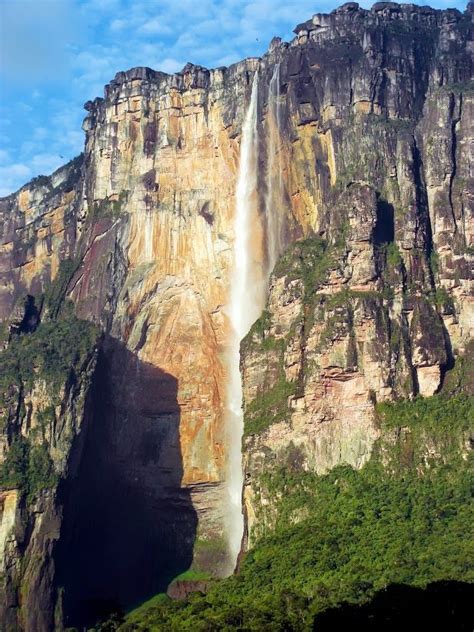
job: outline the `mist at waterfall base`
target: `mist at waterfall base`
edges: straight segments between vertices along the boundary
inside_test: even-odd
[[[234,226],[234,262],[231,278],[230,299],[227,311],[231,327],[231,336],[227,358],[228,374],[226,400],[227,435],[229,444],[227,477],[229,494],[228,533],[230,564],[229,573],[233,572],[241,549],[244,526],[242,507],[243,473],[241,447],[243,433],[242,384],[240,369],[240,343],[249,331],[252,325],[260,316],[264,308],[269,275],[282,249],[282,226],[281,213],[282,188],[281,162],[279,156],[279,64],[276,64],[269,86],[269,119],[267,165],[265,181],[266,191],[264,202],[265,212],[265,227],[259,214],[258,178],[259,150],[258,125],[258,95],[259,73],[255,72],[253,80],[250,101],[242,129],[239,169],[237,181]]]

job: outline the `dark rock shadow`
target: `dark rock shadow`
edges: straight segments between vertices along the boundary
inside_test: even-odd
[[[373,237],[375,246],[379,247],[383,244],[390,243],[394,241],[395,234],[394,213],[393,205],[388,202],[379,196],[378,195],[377,204],[377,211],[376,223],[374,229]]]
[[[11,327],[11,333],[23,334],[28,333],[33,333],[39,325],[40,319],[40,311],[37,306],[35,297],[29,294],[27,294],[24,301],[24,314],[22,319],[19,323],[15,324]]]
[[[70,477],[61,484],[60,497],[64,513],[60,539],[55,555],[58,591],[62,591],[64,625],[77,627],[88,626],[114,611],[130,609],[157,593],[166,591],[169,582],[191,565],[198,516],[192,506],[189,492],[181,487],[183,469],[179,438],[180,411],[177,400],[177,380],[171,375],[150,364],[142,362],[118,341],[107,337],[101,350],[91,389],[83,427],[71,454]]]
[[[345,604],[325,611],[314,619],[313,630],[319,632],[333,632],[337,630],[362,630],[369,632],[390,632],[430,630],[434,632],[442,631],[459,632],[472,632],[474,621],[472,606],[474,598],[474,585],[455,581],[440,581],[428,585],[425,589],[404,585],[391,585],[386,589],[378,592],[370,602],[363,605]]]

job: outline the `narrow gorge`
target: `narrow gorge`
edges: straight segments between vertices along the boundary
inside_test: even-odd
[[[212,70],[190,64],[174,75],[141,67],[118,73],[100,97],[86,103],[84,153],[49,176],[39,176],[0,201],[1,436],[0,521],[1,579],[0,626],[7,631],[38,632],[73,629],[162,630],[309,630],[330,607],[364,603],[396,583],[419,591],[441,581],[472,585],[474,574],[468,563],[468,482],[473,432],[474,234],[472,32],[473,3],[464,12],[388,2],[365,9],[350,1],[329,14],[317,14],[297,27],[291,43],[274,38],[263,56]]]

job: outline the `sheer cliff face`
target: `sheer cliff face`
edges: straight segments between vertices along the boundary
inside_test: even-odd
[[[246,477],[244,499],[250,545],[277,520],[265,477],[273,466],[324,472],[343,461],[359,468],[369,456],[377,433],[373,410],[376,401],[434,393],[473,333],[472,274],[472,171],[468,146],[472,137],[472,91],[469,56],[471,16],[378,4],[369,14],[349,4],[329,16],[318,16],[297,28],[299,46],[288,49],[280,73],[287,81],[285,131],[291,147],[289,191],[293,204],[311,191],[313,239],[293,245],[276,265],[271,281],[266,311],[244,342],[242,350],[246,428],[244,455]]]
[[[14,488],[3,492],[1,537],[6,583],[4,617],[28,630],[47,630],[64,620],[76,623],[87,600],[117,601],[126,605],[165,588],[168,580],[191,565],[218,573],[227,568],[226,418],[224,413],[230,329],[226,312],[233,257],[235,196],[242,125],[248,105],[254,73],[258,70],[258,187],[252,256],[266,276],[287,245],[300,238],[277,263],[269,287],[267,310],[241,347],[246,421],[244,497],[250,540],[275,519],[261,476],[264,469],[280,463],[323,471],[342,461],[360,465],[368,456],[377,432],[373,419],[373,401],[435,392],[472,333],[472,175],[468,151],[472,141],[471,14],[383,3],[366,12],[351,2],[330,15],[318,15],[298,28],[291,45],[274,39],[266,56],[213,71],[190,65],[172,77],[143,67],[119,74],[106,88],[104,98],[87,103],[85,154],[49,177],[37,179],[0,203],[2,233],[0,309],[2,320],[23,332],[31,317],[45,321],[53,311],[41,298],[56,281],[59,299],[72,298],[78,318],[96,323],[104,335],[77,370],[76,388],[71,390],[67,377],[48,432],[49,452],[63,483],[27,502]],[[3,454],[18,434],[34,443],[41,413],[52,403],[34,380],[7,400]],[[144,577],[141,585],[129,587],[125,578],[132,562]],[[129,557],[119,561],[124,542],[134,542]],[[78,571],[75,578],[66,569],[75,554]],[[35,297],[34,310],[24,308],[26,294]],[[157,525],[158,536],[136,544]]]
[[[87,411],[72,430],[79,433],[68,462],[69,445],[63,450],[65,485],[57,501],[64,515],[49,538],[61,540],[53,555],[35,563],[37,575],[46,576],[51,593],[47,611],[38,613],[33,604],[47,598],[22,584],[27,629],[47,627],[64,605],[66,621],[83,624],[87,601],[99,600],[131,604],[164,589],[173,577],[193,565],[220,574],[228,569],[227,549],[226,432],[223,414],[225,386],[224,356],[229,333],[225,314],[232,257],[234,200],[240,129],[257,61],[250,60],[225,71],[187,67],[181,75],[172,77],[141,68],[120,74],[106,89],[105,98],[86,104],[89,114],[85,121],[86,141],[84,157],[49,179],[35,181],[1,203],[4,226],[2,315],[20,325],[24,319],[24,295],[33,294],[41,312],[41,295],[58,275],[59,261],[68,259],[65,293],[74,303],[78,317],[98,324],[105,333]],[[24,436],[30,433],[28,420],[15,407],[11,422]],[[9,557],[18,559],[23,541],[10,542]],[[53,429],[52,444],[62,444],[63,422]],[[50,403],[32,398],[33,418]],[[15,590],[8,590],[7,608],[16,604]],[[123,556],[124,541],[133,554]],[[40,521],[35,513],[29,520],[37,526]],[[120,526],[135,521],[136,528]],[[49,317],[46,307],[41,317]]]
[[[177,380],[176,402],[180,412],[178,436],[162,437],[162,455],[177,441],[179,445],[182,475],[178,484],[190,491],[193,506],[199,515],[199,538],[222,540],[225,524],[225,429],[223,419],[225,372],[222,358],[228,333],[223,308],[227,301],[229,271],[232,263],[232,225],[235,182],[239,148],[239,131],[255,63],[249,62],[227,72],[188,67],[180,76],[171,77],[143,69],[120,75],[106,89],[106,98],[88,105],[85,192],[87,212],[99,216],[72,293],[80,316],[97,320],[140,361],[160,368]],[[156,413],[143,392],[142,414],[152,420]],[[131,394],[140,389],[141,375],[131,375]],[[101,219],[102,209],[113,205],[110,218]],[[167,462],[163,462],[161,475],[166,486]],[[156,486],[155,477],[147,483]]]

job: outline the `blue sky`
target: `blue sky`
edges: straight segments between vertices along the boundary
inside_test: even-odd
[[[103,95],[103,86],[119,71],[135,66],[147,66],[168,72],[178,71],[189,61],[209,67],[228,65],[245,57],[263,54],[274,35],[290,39],[295,25],[316,13],[330,11],[343,2],[306,0],[0,0],[0,196],[12,192],[36,175],[50,173],[82,151],[84,136],[81,128],[84,101]],[[465,2],[438,0],[431,3],[436,8],[454,7],[464,10]],[[373,3],[360,3],[366,7]]]

